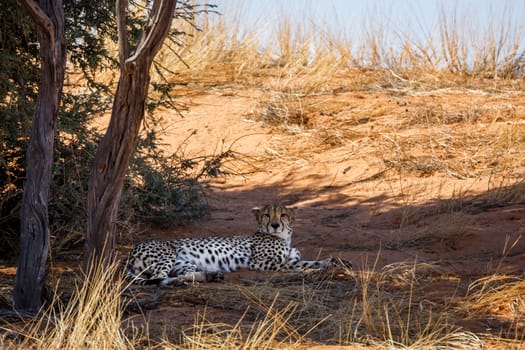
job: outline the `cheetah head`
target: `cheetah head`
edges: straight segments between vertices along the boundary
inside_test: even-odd
[[[261,209],[253,209],[253,212],[256,218],[260,232],[268,233],[287,240],[291,239],[292,230],[291,225],[294,219],[295,208],[288,207],[278,204],[270,204]]]

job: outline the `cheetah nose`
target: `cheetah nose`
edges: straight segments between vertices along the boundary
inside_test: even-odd
[[[279,228],[280,224],[278,223],[273,223],[271,224],[272,228],[276,229]]]

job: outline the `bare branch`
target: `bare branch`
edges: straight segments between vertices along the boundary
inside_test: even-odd
[[[134,54],[126,60],[126,66],[132,64],[143,55],[147,55],[150,57],[154,57],[168,34],[171,24],[177,1],[175,0],[159,0],[153,2],[153,6],[149,23],[148,24],[145,29],[145,38],[138,46]],[[166,12],[171,13],[171,16],[166,16],[162,14]]]
[[[51,47],[54,47],[56,41],[54,27],[53,23],[50,19],[48,15],[43,11],[38,3],[32,0],[18,0],[18,4],[23,8],[41,30],[44,33],[49,36],[51,45]]]
[[[119,61],[120,69],[124,70],[125,66],[125,62],[129,55],[129,50],[128,35],[126,23],[126,16],[127,0],[116,0],[116,13],[118,32]]]

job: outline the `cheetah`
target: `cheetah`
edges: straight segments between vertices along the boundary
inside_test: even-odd
[[[160,285],[183,284],[189,282],[217,281],[223,279],[223,273],[235,271],[242,268],[258,271],[304,271],[308,269],[322,269],[336,262],[331,258],[313,261],[301,260],[301,255],[298,249],[291,247],[292,226],[296,209],[277,204],[270,204],[261,209],[253,209],[258,225],[257,231],[252,236],[191,238],[162,241],[155,240],[138,243],[131,252],[127,261],[126,272],[127,277],[137,284],[156,284]],[[349,262],[345,262],[346,266],[351,266]]]

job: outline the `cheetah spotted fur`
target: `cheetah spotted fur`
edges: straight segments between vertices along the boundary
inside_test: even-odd
[[[308,269],[322,269],[332,264],[335,260],[331,258],[315,261],[309,261],[301,260],[301,255],[298,249],[291,247],[292,225],[294,219],[295,209],[276,204],[266,205],[263,209],[253,209],[258,225],[256,233],[250,236],[238,237],[222,237],[192,238],[163,241],[154,240],[138,243],[131,252],[127,262],[126,275],[136,284],[155,284],[166,285],[190,282],[215,281],[223,278],[223,273],[234,271],[241,268],[246,268],[257,271],[304,271]]]

